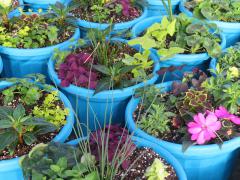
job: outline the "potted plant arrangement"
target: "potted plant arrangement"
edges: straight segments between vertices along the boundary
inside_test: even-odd
[[[59,3],[53,6],[53,11],[47,14],[31,13],[23,13],[20,9],[20,15],[18,16],[11,15],[11,18],[8,17],[9,12],[14,8],[11,3],[6,6],[0,2],[0,54],[2,58],[4,66],[3,73],[3,77],[22,77],[27,74],[37,73],[41,73],[47,76],[47,62],[53,51],[56,48],[64,46],[68,46],[74,44],[74,40],[78,39],[80,35],[80,31],[67,22],[71,19],[68,15],[68,11],[63,5]]]
[[[156,56],[151,54],[149,50],[140,52],[139,49],[130,46],[124,41],[109,38],[106,41],[106,34],[109,34],[110,28],[104,31],[98,30],[91,30],[88,35],[91,41],[81,41],[81,46],[74,47],[69,50],[69,48],[61,49],[51,58],[48,64],[49,76],[52,80],[67,96],[71,102],[75,110],[81,125],[86,126],[85,131],[89,129],[93,130],[97,129],[105,124],[110,124],[115,123],[119,124],[124,122],[124,115],[127,103],[137,88],[142,87],[149,84],[153,84],[158,79],[157,70],[159,70],[159,65]]]
[[[167,5],[167,3],[166,2],[170,0],[145,0],[147,4],[148,12],[148,17],[156,16],[160,16],[167,15],[166,7],[163,7]],[[171,0],[172,6],[172,12],[175,13],[177,11],[180,1],[181,0]]]
[[[210,69],[216,70],[217,65],[222,69],[230,69],[234,72],[238,73],[240,66],[239,64],[240,60],[240,43],[238,43],[233,46],[232,46],[227,49],[225,49],[221,56],[217,59],[213,58],[211,61],[210,65]]]
[[[239,12],[240,2],[236,1],[226,0],[228,1],[223,1],[219,0],[215,1],[211,0],[182,0],[179,7],[180,10],[189,16],[194,16],[197,18],[207,20],[216,24],[221,30],[226,37],[227,44],[227,48],[228,47],[234,44],[240,40],[240,34],[239,30],[240,26],[240,17],[239,19],[240,14]]]
[[[52,143],[48,145],[40,145],[32,150],[30,154],[22,159],[21,163],[26,179],[33,179],[38,178],[42,179],[55,178],[60,178],[64,180],[83,179],[90,180],[109,179],[118,180],[122,179],[126,180],[131,179],[147,179],[145,180],[158,179],[164,180],[171,179],[187,180],[184,170],[175,158],[165,150],[159,147],[157,148],[151,143],[143,139],[130,136],[126,129],[116,126],[106,126],[106,128],[93,133],[87,138],[73,141],[68,144],[76,146],[74,147],[69,145]]]
[[[147,8],[142,5],[141,1],[131,0],[89,0],[91,1],[85,0],[67,0],[65,4],[78,4],[78,8],[71,12],[75,17],[79,18],[77,23],[82,33],[82,37],[86,37],[86,32],[90,29],[98,29],[103,30],[107,28],[111,25],[114,24],[111,32],[116,35],[121,36],[121,35],[125,36],[125,33],[130,29],[138,22],[142,21],[143,19],[147,17]]]
[[[151,51],[158,55],[160,62],[160,68],[167,68],[173,66],[184,66],[181,71],[177,73],[178,79],[182,79],[182,72],[189,71],[197,67],[202,69],[206,69],[209,65],[210,57],[218,57],[221,53],[221,49],[225,48],[225,40],[224,36],[218,34],[218,32],[213,24],[209,24],[202,22],[198,21],[183,14],[179,14],[178,16],[173,16],[171,5],[171,1],[169,1],[168,9],[169,15],[162,17],[156,17],[148,18],[140,22],[133,27],[132,31],[132,35],[133,39],[129,41],[130,45],[140,44],[144,49],[151,49]],[[171,73],[166,73],[164,81],[173,80],[177,80]],[[162,75],[161,77],[160,81],[162,81]]]
[[[32,9],[34,11],[38,11],[38,9],[41,9],[46,10],[50,8],[50,6],[56,4],[58,2],[62,3],[63,4],[64,4],[66,0],[43,0],[39,1],[29,0],[23,0],[24,3],[26,7]]]
[[[225,74],[221,74],[222,70],[218,69],[216,78],[212,77],[208,79],[205,73],[197,69],[192,73],[186,74],[182,82],[167,82],[148,89],[146,92],[141,92],[141,99],[134,98],[129,102],[126,112],[126,121],[128,129],[135,135],[146,139],[157,144],[155,146],[161,146],[165,148],[177,158],[183,166],[186,172],[188,179],[208,179],[219,180],[228,179],[240,148],[239,129],[240,122],[239,111],[239,92],[240,94],[239,80],[235,81],[238,75],[230,70]]]
[[[36,81],[31,81],[28,79],[12,79],[11,82],[2,81],[0,84],[1,91],[0,96],[1,96],[0,107],[0,138],[1,142],[0,151],[1,151],[0,158],[0,170],[1,178],[15,180],[23,180],[22,170],[19,165],[19,157],[29,153],[37,144],[43,143],[47,143],[51,141],[60,142],[64,142],[71,133],[74,122],[74,116],[71,105],[67,98],[57,90],[48,85],[41,85]]]

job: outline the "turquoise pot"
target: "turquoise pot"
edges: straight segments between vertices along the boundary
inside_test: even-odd
[[[0,75],[2,72],[3,68],[3,64],[1,56],[0,57]]]
[[[22,170],[19,164],[19,158],[13,158],[15,159],[5,160],[0,160],[0,179],[3,180],[24,180]],[[69,109],[69,114],[67,117],[67,122],[63,127],[58,134],[53,140],[53,141],[58,142],[65,142],[65,141],[68,137],[71,134],[74,122],[74,113],[72,109],[71,103],[69,101],[63,93],[59,92],[60,93],[59,96],[65,107]],[[14,84],[7,82],[3,81],[1,82],[0,83],[0,90],[2,90]],[[58,89],[54,89],[52,90],[56,90]]]
[[[50,5],[55,4],[57,2],[63,3],[64,4],[66,0],[22,0],[26,6],[27,9],[32,9],[33,11],[37,11],[39,9],[47,10],[48,9]]]
[[[39,73],[40,73],[46,76],[48,75],[47,70],[47,63],[54,51],[54,49],[57,49],[61,47],[69,46],[75,44],[76,40],[80,37],[80,33],[79,29],[76,29],[74,35],[68,40],[62,43],[52,46],[43,48],[29,49],[25,49],[11,48],[0,46],[0,55],[2,58],[3,64],[4,66],[2,76],[8,78],[12,77],[16,77],[20,78],[23,77],[28,74]]]
[[[143,8],[143,12],[141,16],[131,21],[120,23],[118,23],[114,24],[114,27],[112,31],[112,34],[120,36],[124,36],[126,32],[130,29],[137,23],[141,21],[147,17],[148,12],[147,8],[142,6],[143,5],[138,5]],[[85,38],[88,30],[92,29],[96,29],[103,30],[109,27],[110,25],[111,24],[103,23],[96,23],[83,20],[79,19],[77,21],[77,25],[78,25],[80,29],[82,34],[81,35],[82,38]],[[66,0],[66,4],[68,4],[73,0]]]
[[[59,79],[54,67],[54,62],[52,58],[50,60],[48,64],[49,76],[54,83],[62,90],[68,98],[72,104],[78,118],[77,122],[81,122],[81,127],[83,130],[84,134],[87,134],[87,130],[95,131],[97,129],[104,126],[104,124],[119,124],[124,123],[124,116],[127,104],[130,99],[134,94],[135,90],[144,86],[154,84],[158,78],[157,72],[159,69],[159,64],[155,55],[151,54],[150,58],[154,61],[153,77],[146,81],[127,88],[120,89],[116,90],[106,91],[101,92],[94,95],[94,90],[78,87],[74,85],[70,85],[69,87],[60,87],[61,80]],[[126,41],[121,41],[118,38],[117,42],[121,42],[126,43]]]
[[[146,4],[148,11],[148,17],[156,16],[160,16],[167,15],[167,13],[161,0],[145,0],[147,5]],[[172,9],[173,13],[177,13],[176,12],[178,9],[178,7],[180,0],[171,0],[172,5]],[[167,4],[167,0],[165,0],[166,2]]]
[[[207,53],[191,54],[178,54],[171,58],[167,60],[161,62],[161,58],[158,54],[156,49],[151,49],[151,50],[158,58],[160,62],[160,68],[168,67],[173,66],[183,66],[182,69],[174,71],[175,72],[167,72],[163,80],[163,76],[160,76],[158,82],[162,82],[162,80],[167,81],[178,80],[182,79],[184,72],[191,72],[194,68],[198,68],[203,70],[206,71],[206,70],[209,66],[210,58],[208,54]],[[136,24],[133,28],[131,32],[132,36],[132,38],[135,38],[139,36],[145,31],[152,25],[155,23],[157,23],[161,22],[162,17],[153,17],[145,19],[144,20]],[[224,49],[226,45],[226,40],[224,35],[220,34],[221,38],[221,48]]]
[[[167,161],[174,169],[176,173],[179,180],[187,180],[186,174],[182,166],[175,157],[171,154],[165,149],[159,146],[157,146],[153,143],[144,139],[138,137],[134,137],[133,135],[132,140],[137,147],[142,148],[140,147],[145,147],[150,148],[158,154],[160,155],[160,157]],[[69,142],[67,143],[74,146],[77,146],[80,141],[88,139],[86,137],[84,138],[76,139]]]
[[[224,142],[221,149],[218,144],[208,145],[197,145],[189,147],[186,152],[182,153],[182,145],[169,142],[159,139],[145,132],[138,127],[137,126],[133,118],[133,114],[139,103],[141,99],[132,98],[127,107],[125,115],[127,129],[136,136],[147,140],[153,143],[158,147],[159,146],[164,148],[172,154],[181,164],[184,168],[187,175],[187,179],[192,180],[224,180],[228,179],[232,171],[239,153],[240,141],[240,137]],[[158,84],[157,87],[161,89],[161,92],[166,92],[171,90],[172,82],[165,82],[167,83]]]
[[[240,23],[225,22],[221,21],[208,21],[217,25],[222,32],[225,37],[226,35],[226,47],[228,47],[240,41]],[[181,0],[179,7],[180,11],[191,17],[193,16],[193,13],[187,9],[186,9],[184,5],[186,1],[187,0]]]

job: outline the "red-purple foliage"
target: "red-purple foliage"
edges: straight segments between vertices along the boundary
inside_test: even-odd
[[[90,68],[87,66],[92,62],[92,58],[90,54],[81,52],[77,54],[71,54],[66,57],[65,62],[61,64],[59,69],[58,74],[59,79],[61,79],[61,86],[66,87],[67,87],[71,84],[73,84],[80,87],[86,87],[86,88],[90,87],[91,89],[95,89],[97,84],[98,78],[98,74],[94,71],[90,72]]]
[[[90,144],[91,150],[93,155],[95,155],[97,161],[101,161],[101,157],[99,157],[99,156],[103,146],[105,151],[107,146],[108,148],[107,150],[108,154],[108,161],[111,163],[116,153],[118,158],[118,159],[123,158],[125,159],[121,165],[122,168],[126,170],[129,166],[130,165],[128,160],[126,159],[134,150],[136,148],[132,141],[128,131],[118,125],[109,125],[103,130],[99,130],[90,135]],[[108,134],[108,130],[109,132],[109,137]]]
[[[130,0],[118,0],[117,2],[121,4],[123,9],[122,12],[123,15],[126,16],[139,16],[139,12],[134,8],[131,6],[131,4]]]

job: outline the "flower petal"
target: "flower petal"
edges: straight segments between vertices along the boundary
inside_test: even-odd
[[[240,125],[240,118],[234,115],[233,114],[230,118],[230,120],[234,123],[238,125]]]
[[[204,135],[204,131],[203,131],[199,133],[197,140],[197,144],[201,144],[200,145],[205,143],[206,141]]]

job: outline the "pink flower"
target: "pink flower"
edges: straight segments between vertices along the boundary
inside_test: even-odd
[[[239,117],[234,115],[229,112],[228,112],[226,108],[222,106],[220,106],[216,111],[215,109],[215,114],[218,118],[223,119],[227,119],[238,125],[240,125],[240,119]]]
[[[198,114],[194,116],[194,121],[187,124],[189,133],[192,134],[191,139],[193,141],[197,140],[197,144],[203,144],[208,141],[212,139],[216,138],[216,136],[215,132],[219,130],[221,127],[221,122],[219,121],[218,120],[217,116],[213,113],[208,113],[208,115],[206,117],[206,119],[202,113],[198,113]]]

